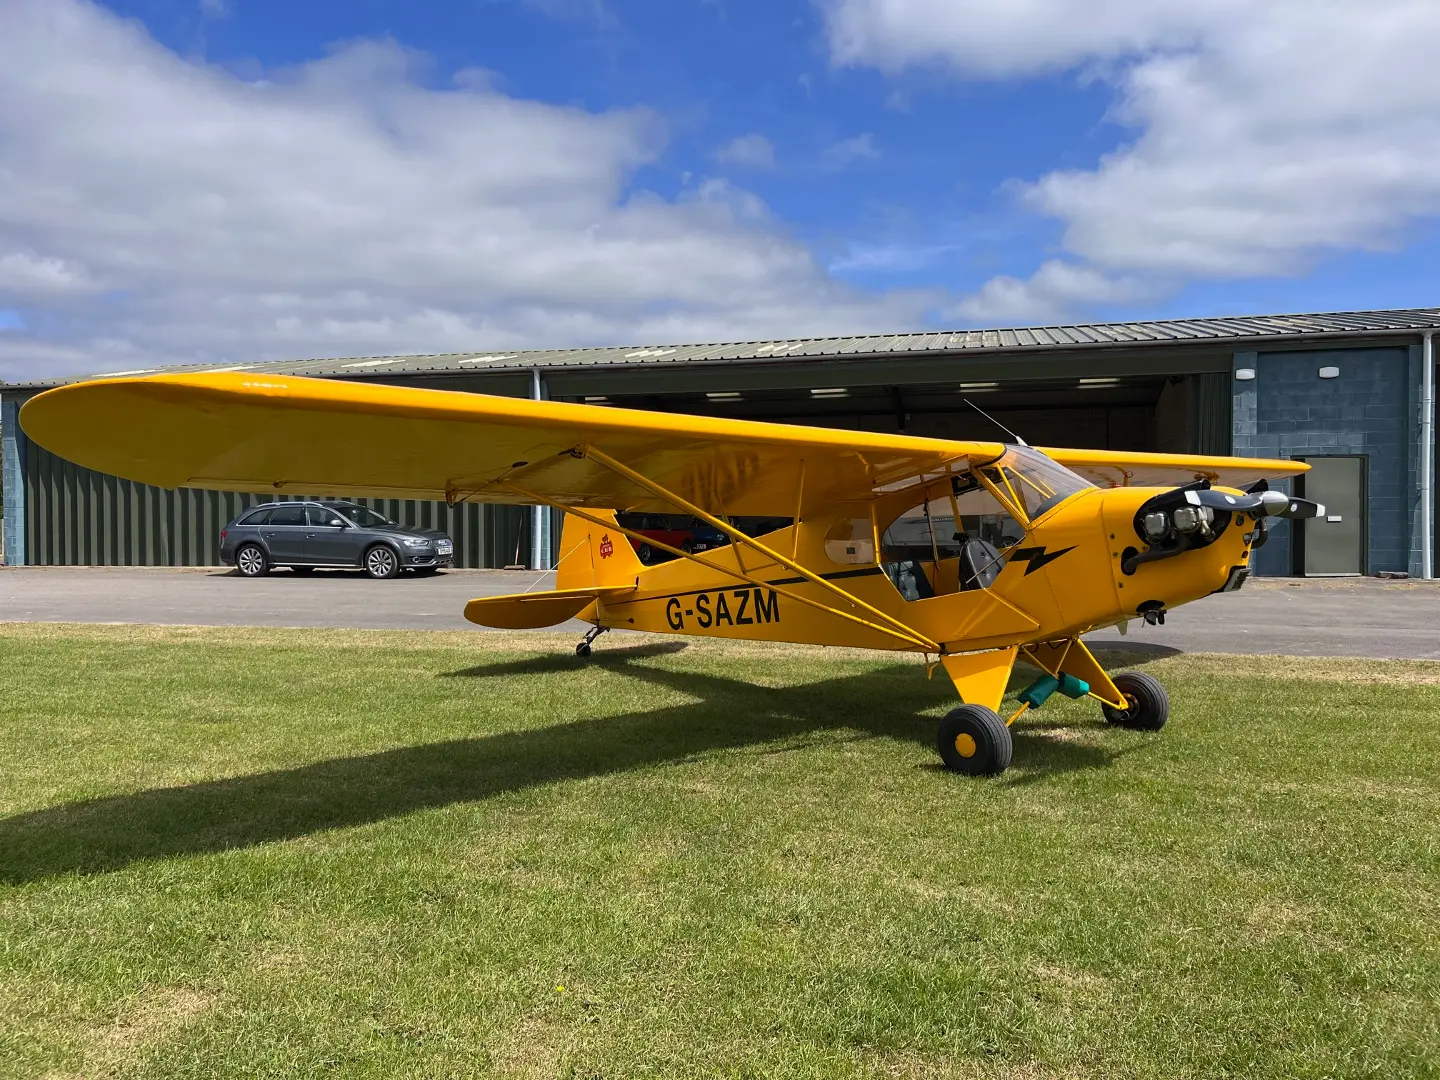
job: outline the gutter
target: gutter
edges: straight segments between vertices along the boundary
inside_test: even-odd
[[[531,568],[535,570],[549,570],[551,549],[551,512],[549,506],[537,505],[532,508],[532,539]],[[531,366],[531,400],[540,401],[548,397],[542,378],[540,365]]]
[[[1421,410],[1420,421],[1420,501],[1421,577],[1427,580],[1434,579],[1435,503],[1435,439],[1434,430],[1435,396],[1435,371],[1434,330],[1423,333]]]

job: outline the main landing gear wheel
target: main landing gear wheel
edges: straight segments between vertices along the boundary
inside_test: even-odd
[[[269,569],[268,560],[264,552],[259,546],[252,544],[243,545],[236,553],[235,560],[236,567],[243,576],[256,577],[265,575]]]
[[[937,737],[937,748],[946,768],[967,775],[994,775],[1004,771],[1010,765],[1013,754],[1013,743],[1010,730],[999,716],[990,709],[976,705],[962,705],[948,713],[940,722]]]
[[[1130,705],[1123,711],[1102,703],[1102,711],[1107,722],[1113,725],[1136,730],[1157,731],[1164,727],[1168,719],[1169,704],[1168,695],[1162,684],[1152,676],[1139,672],[1127,672],[1114,677],[1114,683]]]

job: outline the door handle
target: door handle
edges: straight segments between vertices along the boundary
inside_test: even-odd
[[[1342,522],[1342,515],[1330,515],[1326,517],[1327,523],[1338,523]]]

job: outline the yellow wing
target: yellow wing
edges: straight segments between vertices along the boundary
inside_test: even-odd
[[[1057,462],[1065,465],[1099,487],[1159,486],[1176,487],[1204,478],[1214,485],[1243,489],[1261,479],[1271,479],[1297,475],[1308,470],[1310,466],[1300,461],[1251,458],[1051,448],[1037,448]]]
[[[672,509],[593,460],[574,456],[577,448],[591,445],[689,501],[733,515],[792,516],[802,475],[807,507],[874,497],[925,477],[964,470],[968,458],[989,461],[1005,449],[998,443],[958,442],[305,378],[211,373],[98,380],[61,387],[30,399],[20,414],[24,429],[38,444],[84,467],[159,486],[293,494],[375,496],[462,501],[525,502],[507,482],[565,505],[613,509]]]

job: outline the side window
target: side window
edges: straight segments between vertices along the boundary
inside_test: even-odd
[[[978,487],[957,496],[940,495],[905,512],[889,526],[882,538],[882,550],[885,561],[917,560],[930,562],[958,557],[964,544],[973,540],[985,540],[1002,550],[1023,539],[1025,531],[998,499],[986,489]]]
[[[257,526],[267,524],[273,510],[266,508],[254,512],[242,519],[238,524],[242,526]]]
[[[308,524],[312,526],[328,526],[340,523],[341,519],[335,512],[327,508],[313,505],[307,507],[307,516]]]
[[[268,524],[276,526],[303,526],[305,522],[305,507],[299,503],[275,508],[272,513]]]

